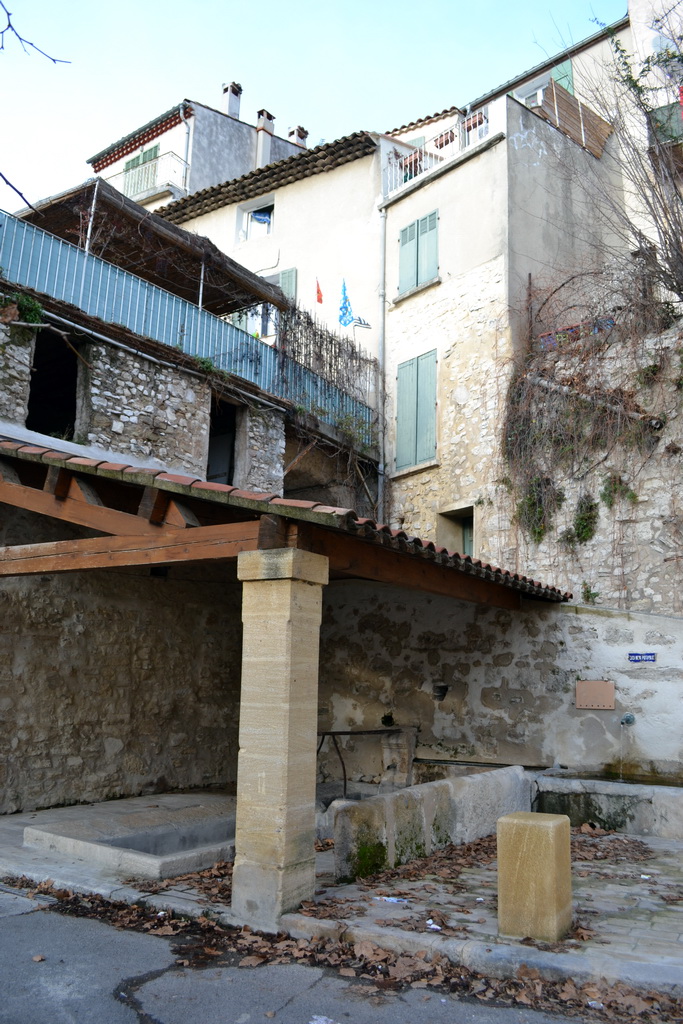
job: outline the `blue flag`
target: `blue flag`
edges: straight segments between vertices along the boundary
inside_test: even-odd
[[[354,317],[350,302],[348,296],[345,281],[343,278],[339,318],[340,324],[346,327],[352,324]]]

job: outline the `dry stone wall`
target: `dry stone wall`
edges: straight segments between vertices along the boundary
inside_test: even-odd
[[[36,330],[0,325],[0,419],[5,419],[13,423],[24,424],[27,414],[29,385]]]
[[[558,763],[580,771],[607,771],[631,780],[656,780],[665,775],[681,784],[683,757],[683,626],[678,618],[527,601],[519,613],[372,584],[336,581],[326,590],[321,649],[320,730],[371,729],[390,725],[418,727],[416,756],[420,758],[550,767]],[[380,783],[382,769],[381,746],[376,737],[340,737],[350,779]],[[576,679],[605,679],[615,682],[615,710],[582,710],[575,707]],[[338,778],[340,769],[333,749],[320,755],[319,767],[323,778]],[[627,655],[632,652],[655,652],[656,662],[632,663]],[[636,717],[633,726],[622,726],[620,718],[628,711]]]
[[[251,490],[271,493],[283,495],[285,441],[285,415],[276,409],[245,407],[238,418],[235,452],[235,468],[233,481],[236,486]]]
[[[190,787],[235,786],[241,654],[240,587],[198,572],[171,570],[168,578],[154,577],[143,569],[7,579],[0,584],[0,813]],[[0,545],[75,536],[66,526],[3,507],[0,516]]]
[[[154,458],[168,468],[181,469],[204,477],[207,463],[211,396],[209,383],[176,367],[165,367],[138,355],[108,346],[94,343],[85,347],[83,354],[90,368],[80,367],[79,406],[77,418],[77,441],[123,454],[131,454],[139,458]]]

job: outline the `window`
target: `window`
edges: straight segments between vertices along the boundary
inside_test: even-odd
[[[438,274],[438,210],[415,221],[400,231],[399,266],[399,295],[412,289],[435,279]]]
[[[274,196],[266,196],[246,203],[239,207],[237,213],[237,241],[241,242],[266,237],[272,233],[274,222]]]
[[[160,148],[158,144],[143,151],[127,161],[124,166],[124,194],[128,196],[134,196],[154,187],[156,183],[159,152]]]
[[[474,556],[474,506],[466,506],[442,513],[438,516],[437,529],[437,544],[462,555]]]
[[[433,459],[436,451],[436,349],[400,364],[397,373],[396,469],[400,470]]]
[[[248,309],[232,315],[232,322],[234,326],[247,333],[262,339],[276,338],[278,329],[278,314],[276,308],[268,303],[263,303]],[[297,268],[291,268],[274,275],[264,276],[264,280],[279,287],[287,298],[294,302],[296,298],[297,286]]]
[[[225,401],[220,401],[214,394],[211,405],[209,444],[207,472],[207,481],[231,484],[233,480],[236,430],[236,407]]]

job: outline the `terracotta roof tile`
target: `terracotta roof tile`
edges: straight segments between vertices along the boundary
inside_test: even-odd
[[[156,214],[173,223],[179,224],[195,217],[234,203],[257,197],[294,182],[329,171],[337,167],[373,153],[378,145],[375,138],[368,132],[360,132],[291,156],[277,162],[255,170],[241,177],[205,189],[155,210]]]
[[[189,485],[199,498],[209,501],[212,495],[229,495],[229,504],[265,514],[275,506],[282,514],[291,509],[290,518],[296,520],[299,514],[325,525],[363,538],[394,550],[414,555],[467,574],[518,590],[528,598],[557,602],[571,600],[571,594],[520,575],[436,546],[433,541],[426,541],[366,517],[361,518],[351,509],[298,500],[287,500],[272,494],[242,490],[234,487],[148,467],[140,467],[75,456],[6,439],[0,441],[0,449],[15,458],[52,462],[61,456],[68,465],[98,474],[120,472],[123,480],[129,479],[132,483],[149,482],[160,488]]]

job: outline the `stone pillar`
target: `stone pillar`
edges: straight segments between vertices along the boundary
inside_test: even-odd
[[[570,845],[570,821],[566,815],[525,812],[516,812],[499,817],[497,824],[498,894],[498,920],[499,934],[514,937],[530,937],[537,940],[553,942],[563,937],[570,928],[572,920],[571,858]]]
[[[293,548],[239,553],[238,576],[243,582],[242,613],[244,628],[240,712],[236,831],[232,907],[235,919],[264,930],[276,931],[280,915],[296,908],[302,900],[313,897],[315,886],[315,803],[319,643],[323,587],[328,581],[328,558]]]

